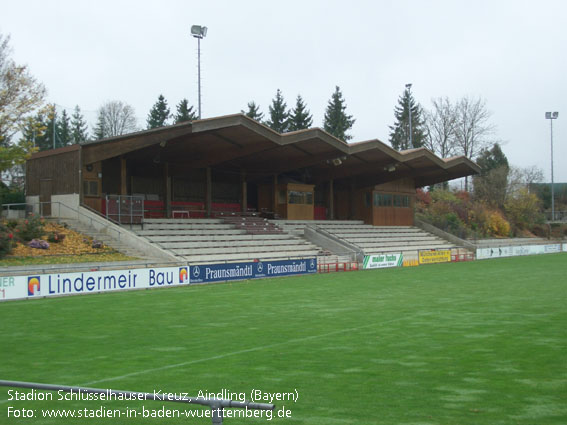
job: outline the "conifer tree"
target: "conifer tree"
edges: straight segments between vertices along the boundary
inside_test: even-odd
[[[289,131],[294,131],[311,128],[313,121],[312,116],[306,106],[301,96],[302,95],[298,95],[296,101],[296,106],[291,111],[289,115]]]
[[[78,105],[74,108],[74,112],[71,118],[71,135],[72,143],[82,143],[88,139],[88,127],[85,121],[80,109]]]
[[[284,133],[288,131],[289,123],[288,118],[290,113],[286,111],[287,106],[281,93],[280,89],[278,89],[275,97],[272,101],[272,105],[269,106],[269,110],[270,118],[266,123],[269,127],[276,131],[280,133]]]
[[[241,110],[241,113],[245,114],[248,117],[258,122],[262,122],[264,116],[265,115],[258,110],[260,109],[259,105],[256,105],[254,101],[252,101],[247,104],[248,110],[246,113],[244,110]]]
[[[328,103],[324,118],[324,129],[325,131],[341,140],[346,141],[353,139],[351,135],[347,134],[347,131],[351,129],[355,121],[351,115],[346,114],[346,105],[341,92],[339,86],[336,86],[335,91]]]
[[[107,137],[105,130],[105,123],[104,114],[102,110],[99,110],[97,118],[97,122],[94,131],[94,136],[96,140],[100,140],[105,138],[106,137]]]
[[[56,125],[57,125],[56,131],[57,133],[57,137],[58,147],[66,146],[72,143],[72,135],[70,119],[65,110],[62,111],[61,117],[57,121]]]
[[[424,146],[426,140],[425,125],[422,115],[422,109],[420,105],[416,103],[411,92],[410,87],[406,87],[405,91],[398,101],[398,105],[395,108],[394,113],[396,121],[394,125],[390,127],[390,136],[389,140],[393,148],[397,150],[403,150],[417,148]],[[410,129],[409,112],[411,108],[411,144],[410,141]]]
[[[198,118],[194,110],[193,111],[193,106],[189,106],[187,99],[182,99],[177,106],[177,112],[174,118],[174,123],[177,124],[183,122],[192,121]]]
[[[20,141],[23,143],[29,143],[32,147],[36,147],[37,141],[44,137],[47,127],[45,122],[45,118],[41,112],[33,116],[26,117],[23,123],[20,128],[21,137]]]
[[[474,194],[475,198],[500,207],[504,206],[508,184],[508,177],[510,169],[508,161],[506,156],[498,143],[495,143],[491,149],[486,148],[482,150],[477,158],[477,163],[481,168],[481,175],[473,177]]]
[[[159,94],[158,100],[153,106],[148,114],[147,123],[147,128],[149,129],[161,127],[167,125],[167,121],[169,117],[170,113],[167,103],[163,95]]]
[[[35,140],[35,144],[39,149],[41,151],[57,148],[62,146],[59,142],[57,135],[57,112],[54,104],[51,104],[46,107],[46,116],[39,112],[36,118],[41,124],[45,129],[42,135],[36,135]],[[53,142],[55,137],[55,143]],[[55,126],[55,132],[54,129],[54,124]]]

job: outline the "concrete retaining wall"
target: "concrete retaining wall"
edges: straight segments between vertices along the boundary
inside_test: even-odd
[[[351,256],[359,261],[363,261],[364,256],[361,250],[356,246],[338,238],[321,229],[315,228],[317,227],[306,226],[304,230],[304,238],[316,245],[337,255],[346,255]]]
[[[80,222],[110,236],[111,237],[144,253],[149,257],[174,262],[180,262],[181,260],[171,253],[156,246],[145,239],[138,236],[128,230],[102,218],[85,208],[79,206],[78,211],[79,211],[78,218]],[[73,218],[77,219],[77,214]]]
[[[458,246],[460,246],[476,254],[476,245],[444,231],[428,223],[426,223],[416,218],[414,221],[414,225],[422,229],[423,230],[448,241]]]

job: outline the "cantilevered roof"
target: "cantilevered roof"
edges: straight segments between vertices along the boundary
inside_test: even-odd
[[[448,159],[440,158],[425,148],[414,149],[398,152],[377,139],[348,144],[317,128],[281,134],[241,114],[237,114],[200,120],[144,131],[88,143],[82,146],[82,163],[87,164],[120,156],[141,161],[151,161],[157,158],[161,161],[190,168],[214,167],[219,169],[242,170],[251,176],[271,175],[307,170],[311,182],[315,184],[333,179],[337,180],[346,179],[356,180],[357,185],[372,185],[408,177],[414,178],[417,187],[428,185],[479,173],[480,169],[474,162],[462,156]]]

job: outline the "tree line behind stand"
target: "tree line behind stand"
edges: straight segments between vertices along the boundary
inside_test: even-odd
[[[9,38],[0,34],[0,171],[5,172],[21,165],[33,151],[51,149],[86,141],[118,136],[139,130],[134,108],[125,102],[115,100],[107,102],[98,109],[96,124],[90,131],[80,108],[76,106],[72,114],[46,103],[46,88],[30,74],[26,66],[17,65],[11,58]],[[494,139],[495,128],[490,122],[491,115],[483,99],[466,97],[453,102],[446,98],[432,99],[433,107],[425,111],[414,98],[409,84],[399,99],[394,111],[395,122],[390,128],[389,140],[392,147],[399,150],[426,147],[441,157],[463,155],[475,161],[480,153],[498,141]],[[281,133],[305,129],[313,126],[313,117],[301,95],[297,96],[295,106],[289,109],[279,88],[265,118],[258,105],[254,101],[248,102],[248,110],[243,113]],[[323,123],[324,130],[341,140],[348,141],[352,139],[351,129],[356,120],[346,110],[346,103],[340,88],[336,86],[326,107]],[[177,104],[176,113],[172,113],[164,96],[160,95],[148,114],[145,126],[149,129],[196,119],[195,111],[186,98]]]
[[[291,109],[287,109],[287,105],[279,88],[269,108],[269,118],[264,121],[264,114],[259,111],[259,107],[254,101],[248,102],[248,110],[241,112],[253,119],[266,125],[279,133],[284,133],[311,128],[313,123],[313,118],[304,101],[300,94],[297,96],[295,106]],[[323,128],[330,134],[344,141],[352,140],[352,136],[348,132],[352,127],[355,121],[352,116],[346,113],[346,104],[340,89],[337,85],[331,98],[328,102],[324,117]]]

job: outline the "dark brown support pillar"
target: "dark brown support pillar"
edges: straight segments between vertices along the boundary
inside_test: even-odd
[[[356,201],[355,192],[355,182],[354,178],[351,178],[350,184],[349,199],[349,219],[352,219],[351,220],[356,218],[356,209],[355,199]]]
[[[247,212],[247,189],[246,172],[242,169],[240,174],[241,186],[241,211],[243,212]]]
[[[172,191],[171,178],[169,175],[169,165],[166,161],[163,168],[164,186],[164,202],[165,218],[171,218],[172,214],[171,215],[172,207],[171,209],[172,195]]]
[[[207,166],[206,171],[205,194],[205,203],[206,217],[210,217],[211,216],[212,206],[212,177],[211,168]]]
[[[278,192],[277,188],[278,182],[278,175],[274,173],[273,178],[273,187],[272,194],[273,206],[272,211],[276,214],[277,214],[278,196]]]
[[[126,160],[124,157],[120,158],[121,167],[120,178],[120,195],[124,195],[123,196],[127,195],[127,165]]]
[[[332,179],[330,180],[329,181],[329,219],[332,220],[334,219],[334,188],[333,179]]]

